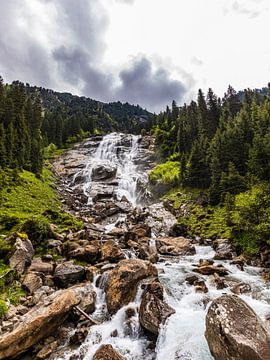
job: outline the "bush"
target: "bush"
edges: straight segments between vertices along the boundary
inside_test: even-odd
[[[5,301],[0,299],[0,320],[3,320],[8,310],[8,307]]]
[[[45,219],[41,217],[36,217],[38,218],[33,218],[28,220],[20,227],[20,231],[22,231],[26,233],[33,244],[34,246],[39,244],[43,241],[47,239],[48,239],[54,235],[50,227],[50,226],[49,222]]]
[[[171,185],[175,185],[178,183],[180,174],[180,162],[176,161],[167,161],[166,163],[160,164],[155,167],[150,173],[149,178],[150,182],[154,183],[159,182],[165,184]]]

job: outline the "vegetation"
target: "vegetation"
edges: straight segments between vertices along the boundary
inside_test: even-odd
[[[166,196],[178,207],[183,198],[183,192],[188,194],[185,200],[189,199],[186,211],[186,216],[179,218],[179,228],[190,235],[198,235],[208,238],[227,237],[232,239],[239,251],[244,251],[250,254],[256,254],[265,247],[270,245],[269,229],[270,199],[269,191],[270,171],[270,86],[262,91],[248,89],[238,94],[230,85],[222,100],[218,98],[210,88],[206,97],[200,89],[197,100],[178,108],[174,101],[171,108],[167,107],[166,111],[155,116],[152,131],[156,136],[163,164],[159,164],[150,175],[150,180],[166,183],[172,179],[172,174],[179,174],[171,184],[176,188]],[[198,193],[202,193],[204,198],[203,203],[198,202]],[[173,164],[172,157],[177,159]]]

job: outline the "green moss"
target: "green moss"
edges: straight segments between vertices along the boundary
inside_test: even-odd
[[[179,180],[180,163],[177,161],[168,161],[165,163],[157,165],[151,172],[150,171],[149,178],[150,182],[154,183],[156,182],[160,182],[164,184],[177,184]]]
[[[8,307],[6,302],[5,301],[0,299],[0,320],[2,320],[7,312],[8,311]]]

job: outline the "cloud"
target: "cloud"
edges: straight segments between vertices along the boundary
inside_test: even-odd
[[[129,68],[121,71],[119,76],[122,84],[116,89],[116,95],[123,101],[130,101],[131,98],[134,104],[143,104],[147,107],[153,110],[158,111],[163,108],[174,99],[180,101],[187,90],[182,82],[178,80],[171,79],[169,72],[165,69],[161,67],[154,69],[151,61],[144,56],[133,60],[133,61]]]
[[[194,65],[200,66],[203,65],[203,61],[195,56],[193,56],[190,61],[192,61],[190,62]]]
[[[122,66],[118,73],[111,69],[105,69],[103,65],[103,58],[106,48],[105,35],[109,22],[106,10],[100,0],[82,0],[78,1],[70,0],[9,0],[0,2],[1,21],[0,26],[0,73],[8,82],[16,79],[36,85],[52,88],[59,91],[69,91],[94,98],[103,101],[121,101],[139,104],[152,110],[158,111],[162,109],[174,99],[179,103],[187,91],[187,85],[190,75],[180,75],[182,81],[173,79],[170,73],[170,64],[166,67],[154,59],[150,60],[146,55],[133,58],[127,66]],[[114,0],[119,2],[131,4],[135,0]]]
[[[233,12],[240,15],[246,16],[251,19],[254,19],[258,17],[262,13],[263,9],[258,9],[257,5],[256,5],[256,9],[254,9],[255,2],[257,4],[262,2],[262,0],[250,0],[253,2],[248,1],[242,2],[238,0],[234,0],[232,4],[228,8],[228,2],[226,2],[226,5],[224,9],[225,14],[230,13],[228,12]]]
[[[129,5],[134,3],[136,1],[134,0],[114,0],[117,2],[125,4],[129,4]]]

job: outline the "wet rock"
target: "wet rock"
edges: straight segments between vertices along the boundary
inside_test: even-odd
[[[170,316],[175,313],[175,310],[172,308],[153,293],[146,290],[143,295],[141,302],[139,313],[139,319],[140,323],[143,328],[156,336],[158,335],[160,325],[165,323],[166,319]]]
[[[200,267],[204,266],[213,265],[214,263],[214,261],[209,259],[200,259],[199,261],[199,265]]]
[[[35,272],[42,273],[46,275],[50,275],[53,274],[54,268],[53,264],[52,263],[44,262],[39,258],[34,258],[29,269],[27,269],[31,272]]]
[[[110,165],[106,164],[107,165],[101,165],[95,166],[92,170],[92,180],[95,181],[107,180],[110,179],[115,178],[117,172],[117,168],[114,167]]]
[[[158,254],[156,248],[156,247],[150,245],[150,241],[145,242],[147,243],[140,243],[139,246],[139,250],[138,257],[141,259],[150,261],[152,263],[156,263],[158,260]]]
[[[218,239],[214,241],[213,246],[216,251],[216,253],[214,257],[215,260],[230,260],[233,258],[234,252],[233,248],[231,244],[230,240],[226,239]]]
[[[34,255],[34,250],[33,246],[31,242],[25,234],[23,237],[16,233],[14,233],[11,235],[5,240],[12,245],[12,254],[9,259],[9,264],[10,268],[15,270],[20,273],[24,273],[27,267],[30,266],[32,259]]]
[[[171,238],[173,237],[169,237],[165,238],[157,238],[156,240],[156,244],[158,252],[163,255],[170,255],[174,256],[183,255],[194,255],[195,253],[195,248],[191,241],[191,240],[188,239],[183,237]]]
[[[112,346],[113,345],[109,345],[105,344],[107,345],[102,345],[96,352],[93,358],[93,360],[124,360],[125,358],[118,353]]]
[[[228,275],[228,270],[222,266],[209,265],[205,265],[198,268],[194,269],[194,271],[203,275],[212,275],[215,273],[219,275],[220,276]]]
[[[213,276],[214,277],[214,281],[216,285],[217,290],[220,290],[226,288],[227,286],[224,281],[225,280],[221,279],[217,273],[214,273]]]
[[[239,295],[245,293],[247,293],[251,291],[251,286],[249,284],[245,283],[240,283],[236,285],[231,288],[231,290],[234,294]]]
[[[10,333],[1,336],[0,341],[0,359],[3,359],[17,356],[23,353],[42,339],[45,338],[54,333],[66,318],[69,311],[81,302],[83,291],[79,288],[70,289],[64,290],[55,291],[51,296],[47,296],[44,301],[40,303],[24,315],[20,324]]]
[[[131,239],[136,239],[140,238],[149,237],[151,236],[151,229],[149,225],[145,224],[138,224],[129,229],[130,234],[132,234],[133,235]]]
[[[31,294],[35,293],[43,284],[42,278],[37,274],[30,272],[28,273],[27,273],[23,281],[22,286],[24,290]]]
[[[208,291],[208,289],[204,281],[205,280],[197,280],[194,282],[195,290],[198,293],[207,293]]]
[[[74,334],[71,336],[70,341],[71,344],[74,345],[78,346],[82,344],[88,335],[91,324],[89,321],[84,321],[80,323],[79,323],[76,329]]]
[[[194,285],[195,282],[199,279],[197,275],[193,274],[190,274],[186,276],[185,281],[190,285]]]
[[[136,294],[138,284],[141,280],[151,276],[157,276],[157,270],[150,262],[137,259],[121,260],[116,267],[108,273],[108,277],[105,291],[106,295],[106,300],[108,309],[110,313],[114,313],[118,310],[124,305],[128,304],[129,302],[133,300]]]
[[[121,249],[120,248],[114,241],[110,240],[104,243],[101,248],[101,261],[107,261],[107,260],[111,262],[117,262],[125,258],[125,256]]]
[[[266,360],[270,359],[270,335],[262,322],[252,309],[241,299],[234,295],[224,295],[213,301],[208,311],[206,319],[206,330],[205,334],[211,353],[216,360]]]
[[[79,265],[75,265],[71,262],[65,262],[65,263],[58,265],[55,270],[54,277],[54,281],[57,286],[63,288],[70,286],[85,279],[85,272],[84,267]]]

